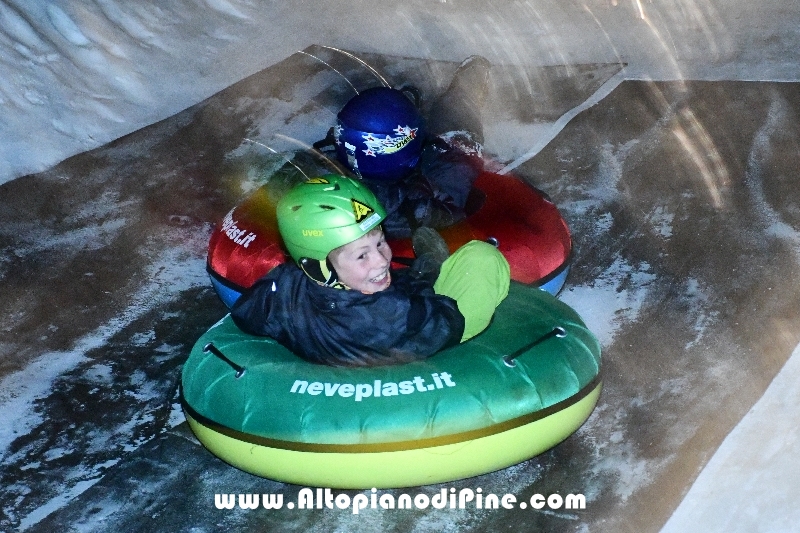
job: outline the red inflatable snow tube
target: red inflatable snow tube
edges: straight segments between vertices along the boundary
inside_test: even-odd
[[[489,240],[495,242],[510,264],[512,279],[527,284],[535,284],[553,294],[559,293],[568,272],[572,243],[569,230],[555,205],[542,193],[514,177],[485,172],[480,175],[473,186],[485,193],[486,200],[478,210],[456,225],[440,230],[452,251],[471,240]],[[288,259],[279,234],[275,212],[275,202],[263,186],[228,213],[213,233],[209,243],[207,267],[213,286],[225,304],[230,308],[241,293],[274,267]],[[410,239],[389,241],[396,258],[414,258]]]

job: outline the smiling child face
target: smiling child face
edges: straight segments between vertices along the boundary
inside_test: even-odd
[[[385,290],[391,284],[391,276],[389,270],[392,253],[380,228],[375,228],[365,235],[354,241],[331,251],[329,258],[339,277],[339,281],[351,288],[369,294]]]

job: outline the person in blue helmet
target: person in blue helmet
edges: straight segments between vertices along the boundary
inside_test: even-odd
[[[376,195],[387,211],[384,230],[388,238],[408,238],[420,227],[440,229],[455,224],[480,207],[484,196],[471,186],[483,168],[483,131],[479,112],[487,94],[490,64],[484,57],[472,56],[460,65],[446,91],[433,102],[426,121],[404,90],[381,87],[368,89],[353,97],[338,113],[333,135],[337,159],[354,175],[364,181]],[[421,232],[422,237],[436,237],[434,232]],[[416,238],[415,250],[418,242],[426,239]]]

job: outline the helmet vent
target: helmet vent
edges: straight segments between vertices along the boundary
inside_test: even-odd
[[[328,205],[326,205],[322,204],[324,205],[319,205],[320,208],[326,210],[334,210],[335,208],[335,207]]]

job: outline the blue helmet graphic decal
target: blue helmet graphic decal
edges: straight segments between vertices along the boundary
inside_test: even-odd
[[[381,87],[366,90],[351,99],[338,114],[334,130],[337,158],[355,174],[363,179],[389,181],[400,179],[411,173],[419,160],[424,138],[424,122],[419,112],[412,102],[399,90]]]

